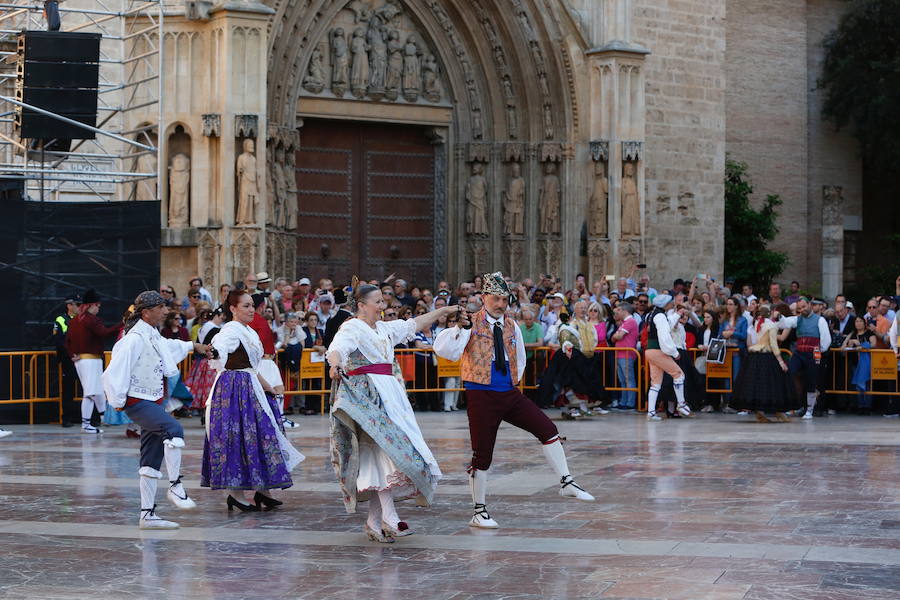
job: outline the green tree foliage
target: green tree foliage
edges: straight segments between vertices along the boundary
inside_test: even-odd
[[[745,163],[735,161],[729,158],[726,162],[725,177],[725,274],[736,279],[738,285],[749,283],[757,290],[764,290],[770,281],[782,272],[789,262],[787,254],[767,249],[767,244],[774,239],[778,231],[776,207],[783,203],[778,195],[768,195],[761,208],[756,211],[750,204],[749,198],[754,190],[746,174],[748,167]]]
[[[817,85],[824,91],[823,116],[833,122],[839,129],[849,125],[860,146],[863,160],[869,173],[884,177],[897,171],[896,157],[900,155],[900,0],[852,0],[838,27],[824,39],[825,56],[822,73]]]

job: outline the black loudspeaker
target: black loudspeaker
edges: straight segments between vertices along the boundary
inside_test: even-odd
[[[22,102],[96,128],[99,68],[100,34],[50,31],[25,31],[18,35],[17,99]],[[21,138],[52,140],[95,139],[94,132],[23,107],[17,107],[15,123]]]

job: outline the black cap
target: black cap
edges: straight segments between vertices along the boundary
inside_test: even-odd
[[[93,289],[89,289],[82,295],[82,304],[90,304],[97,303],[101,302],[101,298],[99,294]]]

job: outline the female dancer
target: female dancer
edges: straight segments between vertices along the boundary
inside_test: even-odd
[[[772,411],[779,421],[788,422],[789,418],[785,415],[786,411],[799,409],[802,405],[795,393],[793,384],[787,372],[788,367],[781,355],[777,340],[778,328],[770,319],[771,311],[768,306],[763,305],[758,308],[753,324],[757,342],[749,347],[745,363],[736,380],[730,407],[739,410],[755,411],[758,422],[771,422],[763,413]]]
[[[271,387],[256,371],[264,352],[259,337],[249,326],[255,315],[253,298],[243,290],[229,292],[225,308],[226,322],[212,340],[213,357],[221,360],[224,364],[215,381],[206,409],[206,438],[204,446],[201,479],[202,487],[228,490],[226,501],[229,511],[236,507],[242,511],[260,511],[262,505],[270,509],[283,503],[271,497],[268,490],[292,486],[290,471],[305,458],[285,438],[265,394]],[[241,490],[256,490],[252,504],[242,497]]]
[[[365,527],[369,539],[389,544],[397,537],[413,533],[399,517],[394,506],[394,500],[414,498],[422,505],[430,503],[441,472],[421,433],[403,385],[393,374],[394,346],[412,339],[418,330],[429,329],[441,316],[459,312],[459,306],[445,307],[409,320],[381,321],[381,315],[386,306],[379,288],[372,285],[360,285],[354,280],[350,308],[357,315],[343,324],[329,346],[327,357],[332,381],[336,382],[331,411],[331,444],[332,460],[342,491],[347,513],[354,513],[358,502],[369,501],[369,512]]]

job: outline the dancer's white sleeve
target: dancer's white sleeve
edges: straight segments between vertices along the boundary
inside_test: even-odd
[[[830,347],[832,340],[829,327],[825,318],[820,317],[818,323],[820,342],[820,351],[824,353],[827,352]]]
[[[789,317],[782,317],[776,324],[778,327],[778,329],[791,329],[797,327],[797,317],[793,316]]]
[[[524,338],[520,328],[516,325],[516,345],[517,367],[518,376],[516,381],[521,381],[525,370],[527,361],[525,344],[524,343]]]
[[[140,357],[143,346],[143,339],[136,335],[125,335],[114,345],[110,362],[103,374],[101,379],[104,392],[108,403],[115,408],[121,408],[125,406],[130,385],[131,375],[135,365]]]
[[[465,329],[455,326],[455,327],[442,330],[438,335],[434,341],[433,348],[437,355],[451,361],[458,361],[461,357],[470,338],[471,334],[471,329]],[[524,343],[522,341],[522,346],[520,350],[521,357],[525,357]],[[521,330],[520,330],[517,339],[521,343]]]
[[[900,322],[900,318],[895,317],[893,322],[889,330],[889,342],[893,351],[896,353],[900,344],[898,341],[898,334],[900,334],[900,331],[898,331],[898,322]]]
[[[669,326],[669,320],[665,314],[660,313],[654,316],[653,321],[656,327],[657,337],[660,346],[660,350],[665,354],[674,357],[678,355],[678,350],[671,336],[671,332]]]
[[[173,339],[162,338],[162,340],[164,347],[168,352],[172,359],[176,364],[184,360],[193,349],[193,342]]]

